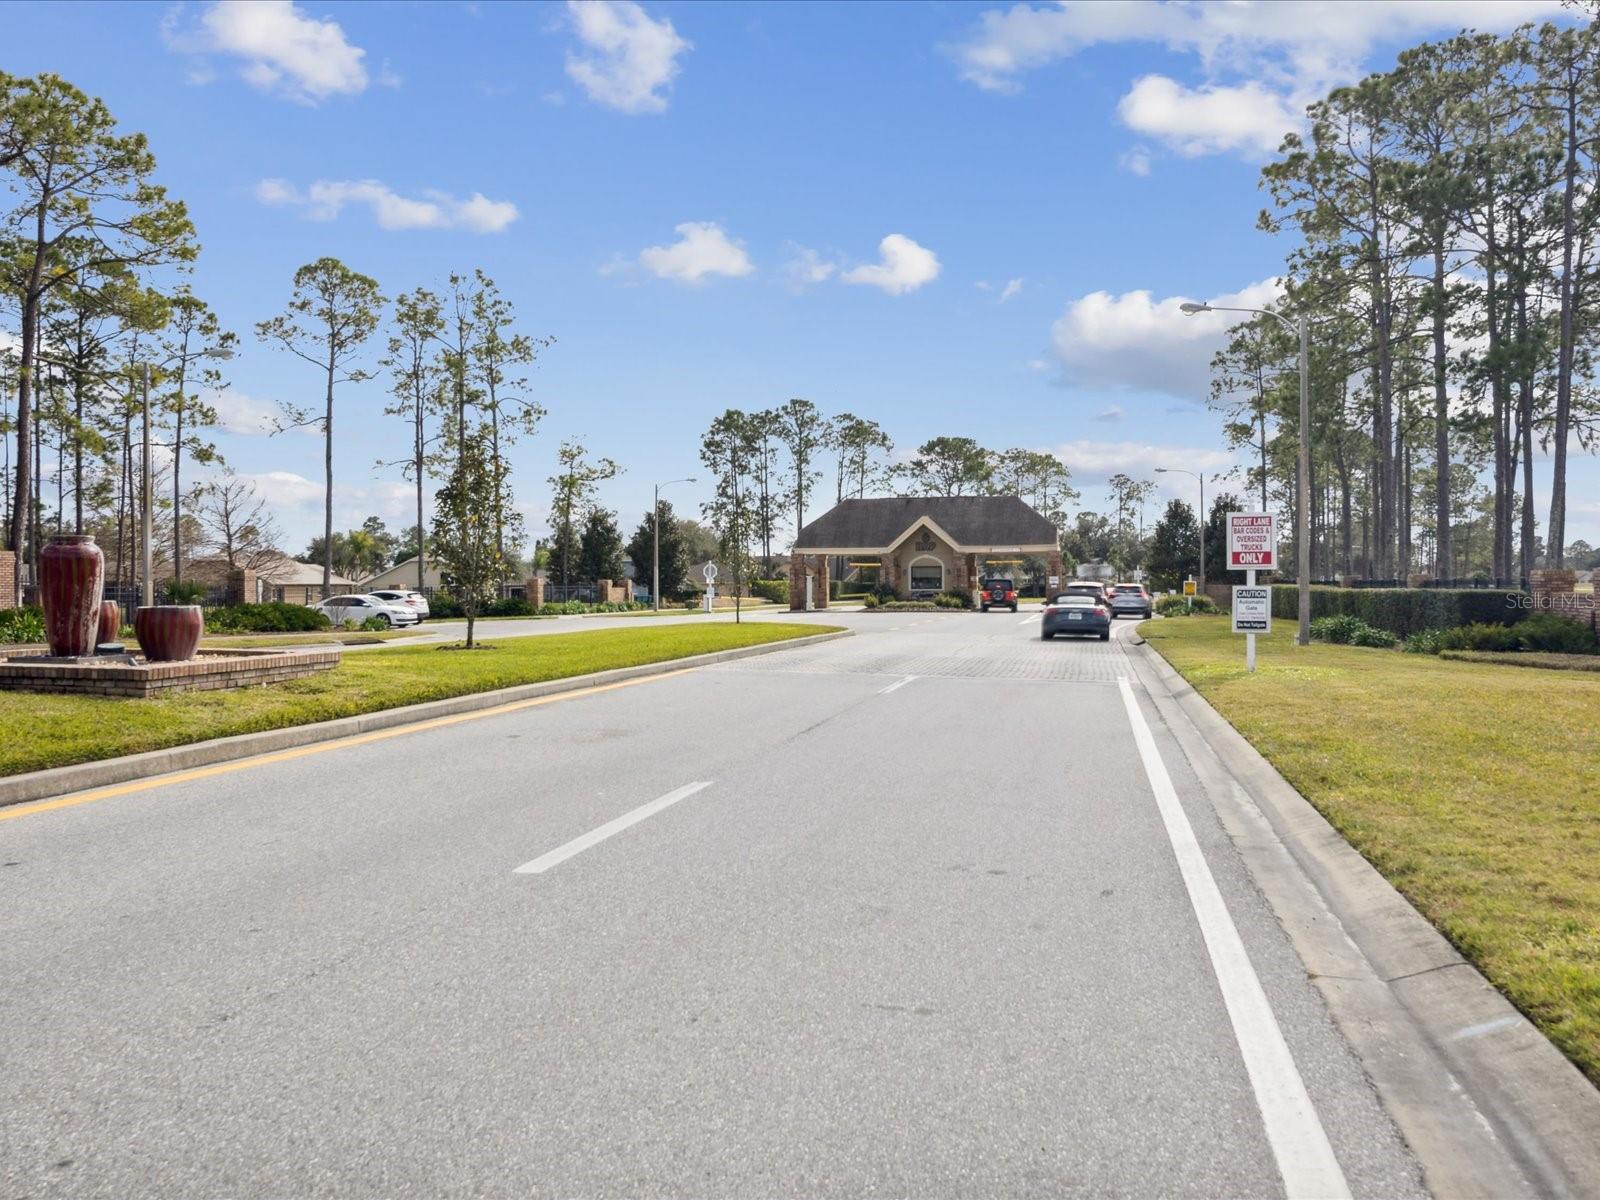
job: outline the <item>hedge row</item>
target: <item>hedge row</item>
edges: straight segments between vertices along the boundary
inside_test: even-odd
[[[1350,588],[1311,586],[1311,617],[1356,616],[1374,628],[1386,630],[1403,638],[1417,632],[1479,623],[1509,625],[1519,623],[1532,611],[1523,592],[1496,589]],[[1274,617],[1294,621],[1298,615],[1298,590],[1294,584],[1272,585]]]
[[[279,602],[257,604],[245,604],[207,609],[204,615],[206,632],[225,634],[242,633],[311,632],[330,628],[329,618],[322,612],[302,605]]]
[[[788,580],[784,578],[775,579],[756,579],[748,581],[748,590],[752,596],[778,604],[788,604],[790,597]]]

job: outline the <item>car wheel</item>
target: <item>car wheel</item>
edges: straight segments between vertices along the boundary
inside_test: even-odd
[[[1018,606],[1014,604],[1010,606],[1010,611],[1014,614],[1018,612]]]
[[[988,605],[982,605],[980,610],[984,613],[986,613],[990,610]]]
[[[376,614],[378,620],[385,630],[392,627],[392,620],[388,614],[382,613]]]
[[[1112,637],[1109,628],[1098,636],[1101,641],[1108,641]]]
[[[1055,633],[1048,631],[1041,631],[1041,640],[1049,641],[1053,639]]]

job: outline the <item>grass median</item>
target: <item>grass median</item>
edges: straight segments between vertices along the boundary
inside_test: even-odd
[[[667,627],[618,629],[513,638],[470,652],[434,645],[392,647],[349,656],[332,671],[280,684],[229,692],[194,692],[143,700],[0,692],[0,776],[141,752],[231,735],[286,727],[462,695],[787,640],[832,631],[833,627],[771,622],[735,624],[709,623]]]
[[[1143,624],[1142,635],[1523,1012],[1590,1077],[1600,1084],[1600,781],[1594,736],[1600,725],[1600,676],[1574,671],[1506,670],[1504,666],[1333,645],[1293,646],[1291,621],[1258,641],[1258,673],[1245,671],[1243,638],[1230,633],[1226,617],[1190,617]]]

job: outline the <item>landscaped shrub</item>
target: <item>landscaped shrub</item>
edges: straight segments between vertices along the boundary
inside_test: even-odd
[[[1430,630],[1416,631],[1405,639],[1403,649],[1408,653],[1438,655],[1442,648],[1443,630]]]
[[[974,606],[974,601],[972,593],[969,589],[957,588],[948,588],[935,598],[935,603],[941,607],[966,609],[971,610]]]
[[[367,618],[361,622],[358,628],[363,631],[379,631],[386,630],[389,626],[388,622],[377,616]]]
[[[1440,636],[1440,649],[1445,650],[1462,650],[1503,652],[1520,650],[1522,646],[1517,632],[1509,627],[1495,624],[1476,623],[1445,630]]]
[[[1500,589],[1350,588],[1315,586],[1310,588],[1312,618],[1343,615],[1358,616],[1370,626],[1406,637],[1425,629],[1448,629],[1468,624],[1515,625],[1529,614],[1524,593]],[[1274,617],[1292,621],[1298,616],[1298,591],[1294,584],[1275,584],[1272,588]]]
[[[44,641],[46,636],[42,609],[32,606],[26,606],[19,608],[0,611],[0,644],[24,644]]]
[[[436,593],[429,599],[430,619],[443,619],[462,618],[465,614],[458,600],[446,592],[441,591]]]
[[[1192,597],[1177,595],[1160,597],[1155,601],[1154,608],[1156,613],[1165,616],[1182,616],[1194,614],[1213,614],[1218,612],[1217,606],[1206,596],[1197,595]]]
[[[871,590],[880,602],[891,602],[900,598],[898,591],[887,582],[880,582]]]
[[[330,628],[330,621],[322,612],[302,605],[276,602],[261,604],[247,604],[209,609],[205,613],[206,631],[214,633],[312,632]]]
[[[536,611],[535,606],[523,597],[503,597],[491,601],[485,605],[479,615],[498,617],[509,617],[532,616]]]
[[[1336,644],[1349,644],[1359,631],[1370,627],[1361,618],[1347,614],[1317,618],[1310,623],[1310,635],[1315,640]]]
[[[940,611],[940,606],[935,602],[923,601],[894,600],[881,603],[880,607],[886,610],[901,611],[914,611],[935,612]]]
[[[863,600],[864,607],[869,610],[879,608],[883,602],[876,593],[867,593]]]
[[[779,604],[788,604],[790,599],[789,580],[782,578],[776,579],[758,579],[749,581],[749,589],[752,596]],[[837,582],[830,586],[834,596],[837,597]]]
[[[1572,654],[1594,654],[1597,650],[1597,637],[1590,627],[1570,618],[1550,613],[1541,613],[1528,617],[1515,628],[1523,650],[1542,652]]]
[[[1363,623],[1362,627],[1353,634],[1349,644],[1360,647],[1371,648],[1393,649],[1399,641],[1396,635],[1386,630],[1374,628]]]
[[[176,579],[168,579],[163,587],[163,593],[168,603],[176,605],[193,605],[201,602],[209,589],[203,584],[193,581],[180,581]]]

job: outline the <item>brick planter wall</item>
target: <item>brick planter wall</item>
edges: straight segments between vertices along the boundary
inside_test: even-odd
[[[44,655],[36,653],[0,661],[0,690],[104,696],[139,699],[190,690],[228,690],[276,683],[331,669],[340,663],[343,648],[335,646],[296,650],[258,649],[199,650],[197,658],[183,662],[155,663],[38,662]]]

